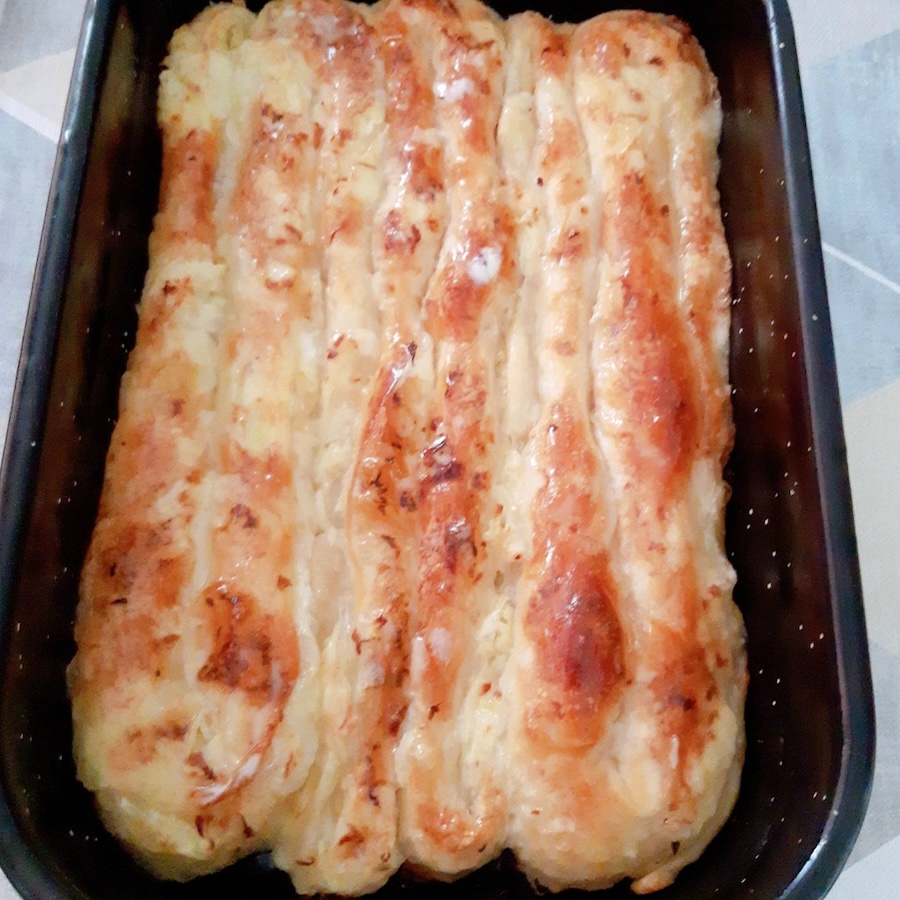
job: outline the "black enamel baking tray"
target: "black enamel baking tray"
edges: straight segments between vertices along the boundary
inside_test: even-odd
[[[720,81],[724,110],[721,193],[735,272],[731,363],[737,438],[727,473],[734,491],[728,512],[727,547],[738,574],[736,597],[746,621],[751,679],[747,707],[748,750],[740,797],[730,820],[699,862],[687,868],[659,900],[810,900],[824,896],[850,851],[866,808],[874,754],[874,711],[840,407],[794,40],[786,0],[650,0],[636,5],[678,15],[692,25]],[[207,0],[89,0],[35,278],[0,486],[0,862],[16,888],[28,898],[147,898],[294,897],[288,878],[256,858],[188,885],[163,884],[140,870],[103,829],[73,772],[64,670],[74,651],[72,626],[79,572],[96,511],[104,458],[116,412],[118,386],[135,331],[135,308],[147,262],[146,247],[159,186],[160,148],[155,123],[155,93],[160,63],[173,30],[201,10]],[[380,892],[384,898],[525,898],[534,894],[506,859],[452,886],[421,885],[399,876]],[[627,3],[535,1],[524,4],[572,22]],[[612,899],[630,895],[622,885],[602,895]],[[523,8],[522,4],[498,2],[503,14]]]

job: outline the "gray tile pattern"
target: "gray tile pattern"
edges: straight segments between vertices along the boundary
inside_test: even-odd
[[[794,24],[801,63],[806,65],[832,57],[850,48],[863,44],[900,27],[900,0],[788,0]]]
[[[842,393],[853,467],[858,531],[864,539],[869,524],[883,536],[891,531],[877,515],[890,516],[900,505],[900,481],[893,451],[900,429],[900,294],[891,285],[900,285],[900,175],[900,0],[789,0],[797,32],[823,236],[844,258],[825,254]],[[896,600],[896,545],[887,537],[868,555],[864,581],[874,587],[866,603],[879,627],[870,631],[878,720],[878,757],[871,805],[847,872],[833,893],[842,900],[894,900],[900,873],[900,662],[896,634],[900,632],[900,607]],[[0,351],[0,427],[5,426],[55,147],[30,128],[0,111]],[[0,0],[0,73],[75,47],[85,0]],[[0,900],[13,900],[15,894],[0,873]],[[878,858],[877,872],[867,867]]]
[[[20,122],[0,111],[0,236],[16,235],[14,240],[0,240],[0,282],[3,292],[0,296],[0,428],[5,432],[25,318],[27,299],[29,295],[56,148],[53,144]]]
[[[897,163],[900,158],[900,29],[826,61],[805,68],[803,75],[804,94],[809,111],[809,130],[823,240],[900,284],[900,251],[896,228],[872,229],[873,220],[888,224],[897,221],[900,186]]]
[[[0,0],[0,72],[4,72],[39,58],[67,50],[75,45],[85,7],[85,0]]]
[[[826,252],[824,255],[842,403],[847,404],[900,377],[900,295],[872,279],[850,265]]]
[[[877,698],[877,762],[869,808],[856,844],[848,861],[849,866],[871,854],[890,840],[896,834],[900,817],[900,794],[895,787],[900,781],[900,743],[895,739],[900,732],[900,703],[896,702],[900,694],[900,658],[874,643],[871,648],[873,679],[880,689]],[[859,900],[868,900],[860,896]]]
[[[849,262],[826,252],[826,266],[843,402],[850,402],[900,376],[900,293],[860,271],[867,269],[900,286],[900,248],[897,207],[900,186],[896,161],[900,160],[900,29],[803,69],[803,81],[820,223],[824,243],[859,264],[855,270]],[[875,221],[888,227],[872,228]]]

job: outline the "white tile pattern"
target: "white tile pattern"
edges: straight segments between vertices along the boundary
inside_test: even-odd
[[[7,72],[0,74],[0,109],[19,119],[44,137],[54,142],[58,141],[66,101],[68,84],[74,61],[75,50],[71,49],[61,53],[39,59]]]
[[[791,0],[803,73],[823,231],[836,341],[876,691],[879,749],[872,803],[854,854],[830,896],[835,900],[894,900],[900,881],[900,607],[896,594],[900,578],[900,468],[900,269],[900,220],[896,219],[897,172],[884,172],[885,165],[896,169],[900,144],[900,119],[895,113],[900,92],[900,0]],[[0,281],[6,289],[0,317],[0,428],[5,426],[40,227],[84,0],[0,0],[0,228],[6,237],[0,244]],[[872,183],[890,178],[892,189],[870,206],[861,204],[848,173],[867,184],[865,165],[874,165]],[[16,894],[0,874],[0,900],[15,900]],[[872,162],[872,145],[887,154]]]
[[[805,0],[789,0],[801,61],[807,65],[833,57],[850,48],[857,46],[900,28],[900,0]]]

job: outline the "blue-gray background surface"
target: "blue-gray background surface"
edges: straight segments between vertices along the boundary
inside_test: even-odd
[[[871,806],[849,865],[830,895],[831,900],[896,900],[900,895],[900,597],[900,264],[900,0],[791,0],[802,71],[848,446],[875,684],[878,721],[878,758]],[[29,292],[65,98],[85,0],[0,0],[0,413],[0,428],[5,430]],[[0,900],[13,900],[16,895],[0,874]]]

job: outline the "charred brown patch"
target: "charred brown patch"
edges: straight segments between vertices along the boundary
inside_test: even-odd
[[[210,655],[197,674],[200,681],[218,685],[227,690],[239,690],[245,693],[252,704],[261,706],[269,702],[283,699],[291,689],[296,678],[299,665],[293,623],[260,612],[256,603],[248,594],[231,591],[225,585],[217,585],[206,591],[203,604],[213,645]]]
[[[568,37],[564,34],[553,30],[549,24],[541,23],[544,34],[544,44],[541,50],[539,60],[542,68],[558,77],[563,77],[566,71],[568,52]]]
[[[680,708],[686,712],[693,710],[696,705],[696,700],[691,697],[687,697],[677,692],[670,695],[669,699],[669,703]]]
[[[691,647],[692,641],[688,636],[674,633],[664,636],[669,657],[649,686],[649,692],[661,721],[663,738],[655,751],[662,758],[669,752],[671,736],[678,738],[678,789],[690,791],[686,784],[687,771],[693,760],[701,753],[711,737],[716,716],[717,685],[708,665],[702,647]]]
[[[408,708],[405,704],[399,708],[390,716],[388,728],[389,732],[392,736],[396,736],[399,732],[402,723],[405,718]]]
[[[365,493],[375,500],[374,501],[379,513],[384,514],[387,509],[389,488],[384,477],[384,472],[382,468],[378,468],[373,474],[369,474],[365,482]]]
[[[435,201],[436,197],[444,191],[445,187],[442,175],[443,167],[443,159],[440,147],[436,147],[419,143],[414,143],[405,151],[402,158],[409,180],[410,186],[417,197],[431,203]]]
[[[125,736],[124,743],[126,748],[122,752],[122,758],[127,759],[127,765],[145,765],[151,761],[160,748],[160,743],[164,741],[175,742],[182,740],[188,731],[187,726],[183,723],[175,721],[167,721],[149,728],[139,728],[129,731]]]
[[[336,358],[340,347],[344,341],[346,336],[343,334],[338,334],[334,339],[327,353],[327,358],[330,360]]]
[[[596,499],[592,487],[597,465],[584,421],[562,403],[554,409],[553,420],[547,429],[542,464],[549,474],[535,501],[540,512],[534,545],[543,548],[529,568],[537,587],[524,612],[524,626],[536,650],[536,661],[542,680],[549,688],[542,700],[534,700],[534,708],[547,729],[547,739],[578,743],[596,741],[603,711],[615,700],[626,677],[626,640],[618,614],[618,592],[607,558],[591,537],[596,527]],[[565,491],[553,478],[556,471],[568,472]]]
[[[187,733],[188,729],[187,724],[177,721],[168,721],[156,726],[153,730],[155,737],[161,740],[168,740],[175,741],[182,740]]]
[[[471,525],[463,518],[447,525],[444,532],[443,551],[443,561],[446,568],[450,573],[455,573],[462,555],[473,557],[477,555],[477,550]]]
[[[446,436],[442,436],[423,451],[421,458],[424,473],[422,479],[424,484],[434,486],[459,479],[463,471],[462,463],[455,457]]]
[[[215,781],[217,776],[206,760],[202,753],[198,751],[193,751],[187,758],[187,764],[192,768],[196,770],[208,781]]]
[[[623,634],[614,603],[615,591],[608,574],[608,564],[599,556],[592,559],[570,560],[568,566],[554,572],[539,588],[537,602],[532,608],[544,611],[543,639],[538,646],[546,677],[557,684],[573,698],[573,712],[583,706],[592,709],[619,684],[624,674]]]
[[[340,215],[333,221],[329,239],[329,243],[333,242],[337,236],[341,235],[344,241],[352,241],[362,228],[363,220],[362,210],[358,203],[345,203],[340,208]]]
[[[397,254],[412,255],[421,239],[421,232],[414,223],[405,229],[399,210],[393,208],[385,218],[383,229],[383,243],[385,252],[389,254]]]
[[[254,529],[259,525],[258,520],[253,514],[251,509],[246,504],[237,504],[231,508],[230,513],[233,522],[239,524],[242,528],[249,529]]]
[[[338,840],[338,846],[343,847],[348,847],[352,850],[357,850],[366,840],[364,833],[355,826],[351,826],[347,832]]]

